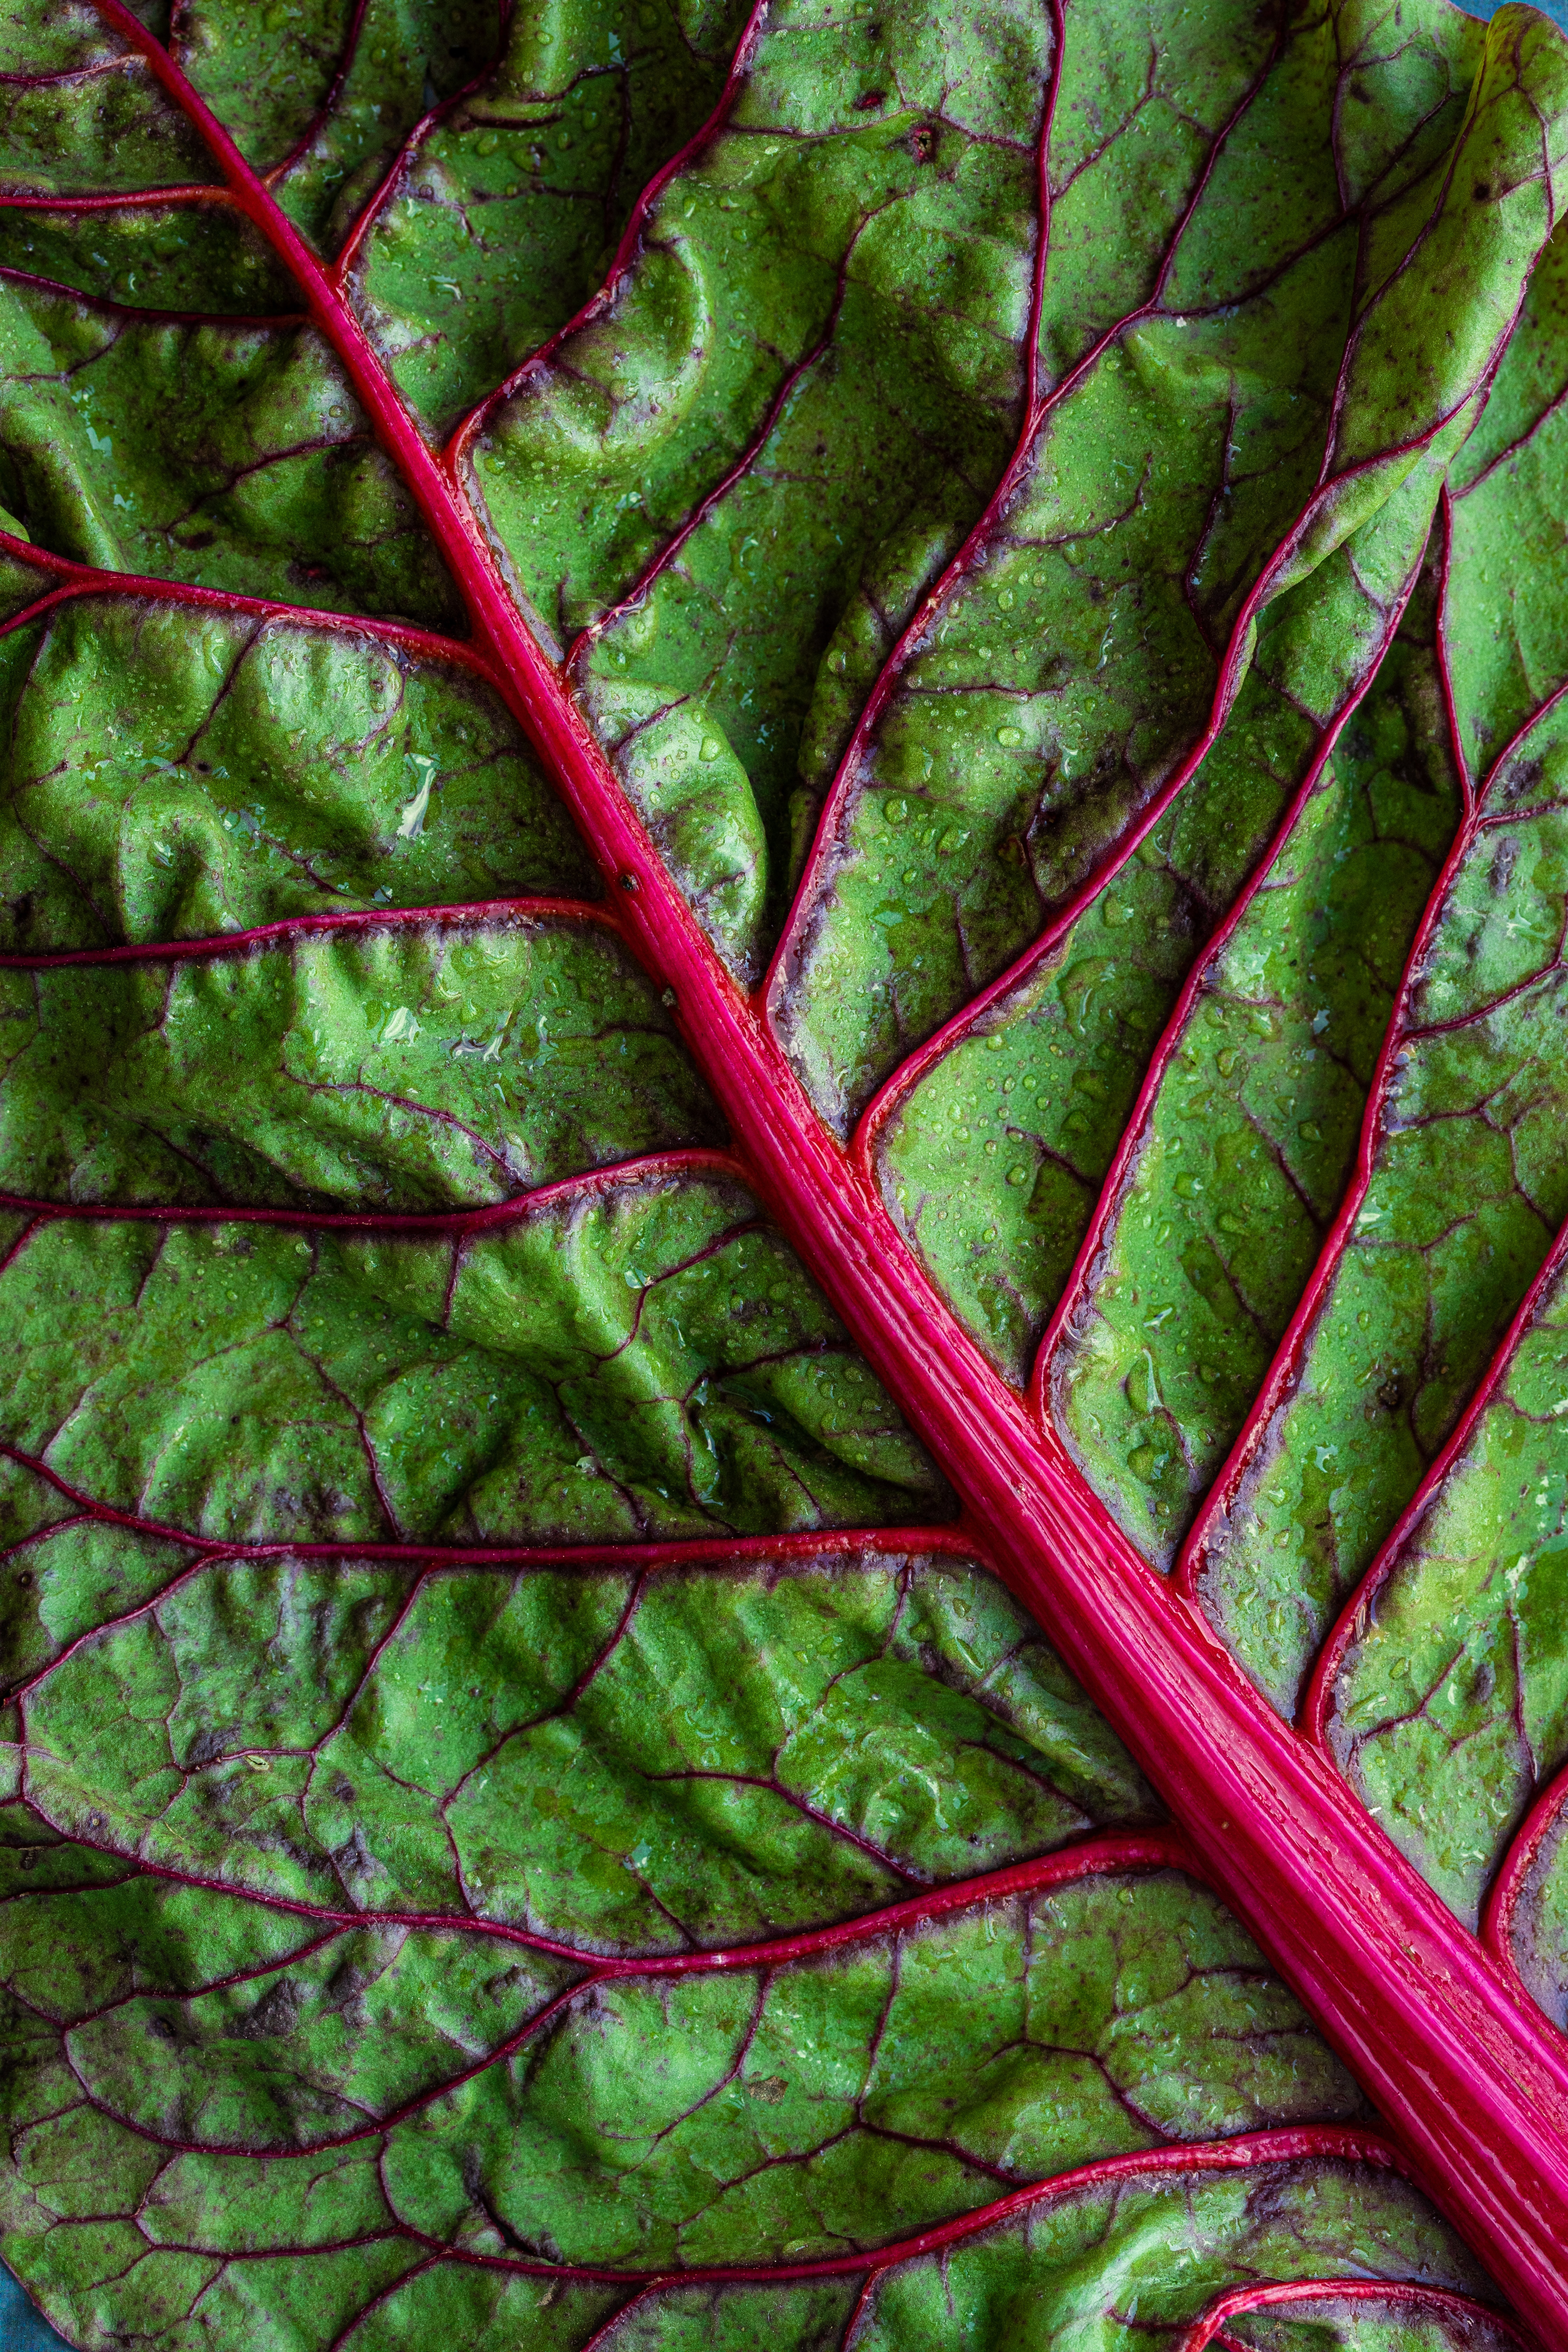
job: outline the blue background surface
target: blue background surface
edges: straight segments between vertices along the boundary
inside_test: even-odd
[[[39,2316],[12,2276],[0,2266],[0,2352],[61,2352],[63,2339]]]
[[[1533,4],[1555,24],[1568,31],[1568,0],[1533,0]],[[1479,0],[1479,4],[1467,5],[1465,12],[1488,22],[1498,11],[1503,0],[1492,0],[1492,5],[1486,5],[1486,0]]]

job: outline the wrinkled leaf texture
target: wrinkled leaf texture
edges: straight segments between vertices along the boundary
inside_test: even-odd
[[[1417,1976],[1490,1983],[1523,2082],[1568,2016],[1568,43],[1528,7],[1481,23],[1438,0],[9,0],[0,18],[0,1311],[5,1323],[0,1944],[5,2342],[188,2352],[761,2352],[1030,2347],[1508,2352],[1525,2323],[1568,2342],[1568,2289],[1423,2122]],[[1257,1893],[1284,1811],[1231,1793],[1181,1705],[1099,1664],[1071,1596],[1211,1633],[1231,1721],[1317,1776],[1319,1859],[1289,1918]],[[1353,1935],[1406,2071],[1373,2062],[1311,1956],[1355,1834],[1388,1868]],[[983,1465],[988,1417],[1033,1444],[1058,1533],[1031,1576]]]

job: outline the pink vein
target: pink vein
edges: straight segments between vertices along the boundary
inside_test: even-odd
[[[750,1561],[805,1559],[838,1551],[943,1552],[985,1563],[981,1538],[952,1522],[888,1529],[835,1529],[774,1536],[733,1536],[654,1540],[629,1548],[615,1544],[458,1546],[420,1541],[237,1542],[208,1538],[102,1503],[62,1477],[40,1457],[9,1443],[0,1443],[0,1455],[47,1483],[81,1514],[200,1555],[199,1566],[218,1559],[242,1561],[283,1559],[426,1564],[433,1569],[552,1568],[647,1570],[723,1569]],[[27,1542],[44,1541],[58,1522],[34,1530]]]
[[[1546,1785],[1531,1808],[1500,1865],[1483,1908],[1480,1933],[1483,1942],[1519,1986],[1523,1998],[1533,1998],[1519,1961],[1517,1940],[1520,1908],[1543,1850],[1558,1826],[1568,1805],[1568,1766],[1564,1766]]]
[[[1342,730],[1373,682],[1379,662],[1398,628],[1418,574],[1416,564],[1385,614],[1377,649],[1321,731],[1303,777],[1248,880],[1192,966],[1149,1066],[1064,1290],[1049,1320],[1037,1355],[1032,1388],[1037,1411],[1045,1418],[1052,1412],[1048,1388],[1055,1355],[1065,1335],[1088,1305],[1096,1265],[1123,1207],[1169,1068],[1189,1028],[1196,1003],[1208,986],[1223,951],[1257,901],[1314,793]]]
[[[1044,2204],[1153,2174],[1197,2175],[1313,2160],[1361,2164],[1404,2173],[1405,2161],[1392,2147],[1369,2133],[1321,2125],[1241,2135],[1234,2139],[1159,2148],[1097,2160],[975,2209],[967,2214],[879,2249],[811,2261],[762,2264],[698,2265],[662,2271],[542,2262],[521,2257],[482,2255],[445,2245],[410,2230],[408,2236],[455,2261],[533,2276],[591,2283],[646,2284],[652,2280],[671,2284],[781,2284],[875,2273],[941,2252],[1027,2213]]]
[[[132,941],[100,947],[27,952],[0,951],[0,969],[47,971],[61,967],[205,961],[247,954],[319,935],[378,930],[420,926],[447,929],[509,926],[518,928],[551,923],[599,929],[621,936],[616,910],[604,902],[536,898],[474,901],[412,908],[365,908],[316,911],[233,932],[171,941]]]
[[[0,1555],[42,1546],[56,1532],[94,1518],[193,1555],[158,1591],[62,1644],[43,1665],[1,1688],[8,1704],[27,1696],[79,1650],[158,1611],[170,1596],[217,1567],[293,1560],[395,1566],[411,1571],[413,1587],[441,1574],[505,1573],[511,1577],[553,1570],[639,1578],[646,1583],[662,1575],[725,1574],[885,1555],[907,1559],[935,1555],[985,1565],[980,1547],[952,1524],[883,1530],[826,1530],[795,1536],[688,1538],[625,1546],[456,1547],[419,1543],[229,1543],[192,1534],[98,1504],[54,1475],[38,1458],[9,1445],[0,1445],[0,1456],[37,1476],[80,1507],[70,1520],[42,1525]]]
[[[426,1212],[335,1212],[286,1208],[197,1204],[181,1206],[57,1202],[0,1192],[0,1208],[34,1214],[40,1231],[50,1222],[150,1223],[166,1226],[248,1223],[329,1233],[405,1234],[430,1236],[448,1235],[459,1245],[488,1231],[510,1228],[554,1211],[561,1203],[662,1181],[669,1176],[713,1180],[745,1185],[749,1181],[743,1169],[730,1153],[695,1146],[647,1154],[564,1178],[511,1199],[474,1209]]]
[[[1302,1700],[1300,1717],[1301,1731],[1328,1752],[1338,1681],[1349,1648],[1363,1637],[1375,1614],[1377,1601],[1431,1506],[1470,1443],[1480,1421],[1495,1402],[1546,1295],[1568,1264],[1568,1225],[1565,1222],[1527,1291],[1465,1410],[1342,1612],[1317,1660]]]
[[[1395,2305],[1419,2315],[1427,2312],[1468,2323],[1483,2322],[1528,2352],[1527,2340],[1501,2312],[1471,2297],[1417,2282],[1404,2283],[1366,2277],[1340,2279],[1321,2277],[1270,2284],[1249,2283],[1221,2293],[1171,2347],[1171,2352],[1205,2352],[1230,2319],[1245,2312],[1278,2309],[1321,2299]]]
[[[1451,747],[1462,782],[1465,814],[1426,903],[1405,962],[1365,1105],[1354,1170],[1310,1276],[1282,1338],[1256,1401],[1211,1488],[1209,1497],[1186,1540],[1177,1571],[1180,1589],[1195,1605],[1215,1526],[1232,1511],[1247,1470],[1274,1417],[1298,1381],[1319,1318],[1375,1174],[1385,1135],[1386,1101],[1396,1062],[1415,1029],[1410,1010],[1425,961],[1456,881],[1485,824],[1488,795],[1522,743],[1568,691],[1563,686],[1530,716],[1500,754],[1479,793],[1474,787],[1457,730],[1452,729],[1453,698],[1444,626],[1451,543],[1451,503],[1445,493],[1445,536],[1438,638],[1439,666],[1451,729]]]
[[[476,646],[406,623],[310,608],[155,577],[105,571],[59,557],[0,530],[0,554],[63,581],[61,587],[43,593],[35,603],[0,625],[0,635],[26,626],[51,610],[79,598],[118,597],[181,605],[384,642],[421,658],[465,669],[499,691],[499,684],[491,665]]]
[[[1273,583],[1332,494],[1394,457],[1426,447],[1494,375],[1519,313],[1499,338],[1479,383],[1454,410],[1441,414],[1419,434],[1333,472],[1335,436],[1359,338],[1381,297],[1406,265],[1392,278],[1384,282],[1350,338],[1339,372],[1318,484],[1247,596],[1231,630],[1205,727],[1194,746],[1029,947],[889,1076],[861,1117],[855,1147],[862,1163],[869,1167],[887,1120],[933,1066],[978,1027],[1003,999],[1026,982],[1064,940],[1087,907],[1128,863],[1212,749],[1242,682],[1246,632],[1272,594]],[[902,668],[917,651],[939,608],[987,551],[981,542],[993,528],[1012,486],[1026,475],[1033,443],[1049,413],[1131,327],[1160,312],[1166,278],[1218,153],[1261,84],[1261,76],[1218,135],[1202,180],[1171,238],[1153,293],[1143,306],[1116,323],[1047,397],[1026,431],[1013,467],[960,553],[891,652],[842,762],[768,983],[777,1003],[784,992],[785,948],[809,913],[807,886],[819,861],[826,877],[832,813],[853,789],[852,767]],[[1444,677],[1451,714],[1452,690]]]
[[[398,2235],[426,2250],[425,2258],[380,2290],[335,2337],[328,2352],[345,2352],[360,2326],[415,2280],[445,2263],[562,2282],[626,2285],[634,2293],[592,2334],[583,2352],[603,2352],[621,2321],[664,2289],[707,2285],[776,2284],[834,2277],[862,2278],[865,2282],[839,2344],[847,2352],[877,2284],[896,2266],[945,2252],[1051,2202],[1153,2176],[1188,2176],[1277,2168],[1284,2164],[1341,2163],[1404,2173],[1404,2160],[1387,2143],[1365,2133],[1326,2126],[1304,2126],[1100,2159],[988,2203],[948,2223],[866,2252],[806,2263],[697,2266],[640,2271],[478,2254],[406,2229],[365,2233],[363,2244]],[[1399,2283],[1389,2282],[1383,2292],[1398,2294]],[[242,2252],[225,2256],[230,2262],[251,2258]]]
[[[958,552],[918,608],[883,665],[849,740],[824,804],[814,845],[760,995],[774,1008],[781,1006],[813,907],[828,883],[837,835],[855,787],[861,759],[886,707],[942,608],[988,555],[990,541],[1015,493],[1029,477],[1039,439],[1051,415],[1091,373],[1104,354],[1131,329],[1161,311],[1171,268],[1222,152],[1261,87],[1274,53],[1218,132],[1170,238],[1149,298],[1098,338],[1088,352],[1043,396],[1037,390],[1037,348],[1041,321],[1049,213],[1047,154],[1066,42],[1059,0],[1050,0],[1058,36],[1040,139],[1040,186],[1046,193],[1029,325],[1030,393],[1019,441],[1006,472]],[[1034,963],[1108,877],[1136,847],[1207,752],[1239,684],[1245,624],[1253,616],[1271,572],[1285,562],[1313,509],[1310,503],[1258,584],[1234,629],[1205,734],[1157,796],[1041,939],[973,1003],[969,1012],[975,1017]],[[902,1073],[895,1073],[882,1094],[889,1097]]]
[[[608,310],[638,254],[647,225],[664,188],[693,164],[721,132],[748,75],[752,56],[768,11],[769,0],[756,0],[739,38],[722,89],[709,118],[646,186],[634,205],[603,286],[455,429],[445,453],[454,484],[472,440],[486,427],[492,414],[513,396],[530,376],[545,371],[569,339]]]
[[[168,204],[205,204],[231,209],[235,202],[228,189],[193,184],[123,193],[49,194],[10,190],[0,194],[0,208],[72,212],[110,211],[142,208]]]
[[[1032,1896],[1094,1876],[1126,1871],[1175,1870],[1201,1878],[1189,1848],[1177,1832],[1117,1832],[1089,1838],[1047,1855],[932,1889],[865,1915],[816,1928],[718,1948],[689,1948],[674,1953],[610,1957],[475,1914],[320,1905],[249,1887],[234,1879],[149,1861],[82,1833],[74,1824],[67,1832],[74,1845],[121,1861],[159,1882],[217,1894],[334,1932],[376,1927],[470,1937],[517,1946],[588,1972],[567,1990],[574,1998],[606,1982],[732,1973],[798,1963],[885,1936],[896,1936],[975,1906]],[[464,2075],[465,2080],[503,2057],[538,2028],[537,2016],[513,2039]]]

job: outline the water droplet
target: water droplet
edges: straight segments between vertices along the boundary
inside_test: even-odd
[[[723,748],[720,739],[710,735],[702,737],[700,748],[700,759],[705,762],[710,762],[719,758]]]
[[[995,739],[998,744],[1009,748],[1016,747],[1022,744],[1024,739],[1021,730],[1012,725],[1005,725],[997,730]]]

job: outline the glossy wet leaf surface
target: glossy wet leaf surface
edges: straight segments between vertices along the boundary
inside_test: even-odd
[[[500,17],[482,0],[190,0],[163,23],[77,0],[0,25],[0,1314],[9,1339],[0,1462],[0,2252],[33,2303],[0,2306],[5,2342],[170,2352],[761,2352],[939,2346],[1509,2352],[1500,2290],[1384,2136],[1373,2103],[1155,1793],[1163,1727],[1100,1710],[1020,1601],[930,1410],[961,1346],[1248,1677],[1243,1706],[1299,1717],[1375,1821],[1551,2021],[1568,2020],[1564,1547],[1568,1363],[1561,1292],[1568,646],[1561,547],[1568,356],[1568,47],[1530,9],[1120,5],[554,0]],[[853,1200],[899,1283],[897,1331],[868,1330],[833,1215]],[[781,1196],[732,1082],[740,1036],[795,1151]],[[658,926],[697,942],[700,987],[668,982]],[[516,650],[549,677],[552,734]]]

